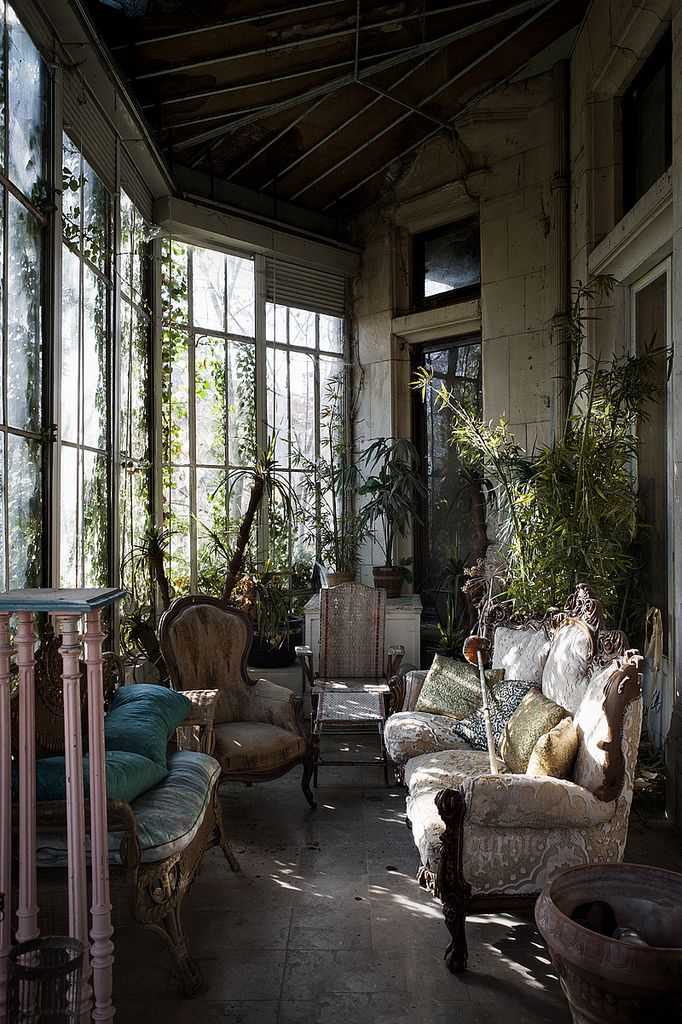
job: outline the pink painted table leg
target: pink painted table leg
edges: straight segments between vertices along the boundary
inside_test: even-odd
[[[112,1021],[114,1014],[112,999],[112,971],[114,947],[111,937],[113,933],[109,892],[108,838],[103,713],[102,649],[101,612],[97,610],[86,614],[84,638],[87,673],[89,722],[90,795],[92,894],[91,962],[93,975],[94,1004],[93,1021]]]
[[[18,618],[16,645],[18,653],[19,687],[19,879],[16,942],[23,942],[39,936],[37,894],[35,808],[36,799],[35,776],[35,666],[34,657],[35,637],[32,612],[21,611],[16,614]]]
[[[79,656],[81,648],[78,627],[81,614],[61,614],[62,642],[60,649],[63,661],[63,674],[66,781],[68,867],[69,927],[70,935],[80,940],[85,945],[81,993],[81,1022],[85,1024],[90,1021],[92,1008],[91,969],[88,951],[89,947],[83,779]]]
[[[10,657],[12,650],[9,640],[9,613],[0,613],[0,892],[4,894],[5,906],[3,918],[0,922],[0,1021],[6,1020],[7,1004],[7,959],[11,943],[11,730],[10,707]]]

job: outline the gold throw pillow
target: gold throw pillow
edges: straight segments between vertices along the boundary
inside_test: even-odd
[[[526,774],[530,776],[548,776],[567,780],[571,777],[575,760],[578,752],[579,740],[572,718],[566,717],[559,722],[556,726],[539,738],[531,754]]]
[[[525,696],[508,720],[500,741],[499,752],[511,772],[517,774],[525,773],[533,750],[539,738],[550,730],[562,719],[569,714],[565,709],[547,698],[537,689],[532,689]]]
[[[481,704],[481,689],[478,669],[466,662],[453,659],[437,653],[426,677],[415,707],[415,711],[441,714],[456,719],[464,718]],[[489,686],[503,677],[503,670],[486,670],[486,679]]]

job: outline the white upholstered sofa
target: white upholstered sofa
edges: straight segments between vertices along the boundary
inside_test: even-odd
[[[505,668],[505,678],[531,678],[545,695],[572,715],[577,754],[570,778],[515,773],[498,757],[499,775],[491,775],[487,750],[472,750],[455,732],[457,723],[447,717],[414,710],[426,673],[412,673],[404,680],[392,680],[395,712],[386,724],[386,747],[408,786],[407,816],[420,857],[419,879],[441,898],[451,940],[444,957],[449,968],[457,973],[467,965],[465,922],[468,912],[511,910],[532,905],[541,888],[558,870],[574,864],[621,860],[624,851],[642,716],[640,655],[626,650],[627,640],[622,632],[603,630],[603,606],[589,588],[581,584],[562,612],[552,609],[541,618],[508,617],[503,607],[494,609],[484,628],[492,647],[492,666]]]

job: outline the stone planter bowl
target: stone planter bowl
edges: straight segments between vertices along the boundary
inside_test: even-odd
[[[537,925],[548,946],[575,1024],[671,1024],[682,1021],[682,874],[647,866],[630,864],[593,864],[564,869],[545,887],[536,904],[535,915]],[[595,900],[604,901],[612,907],[618,926],[635,928],[649,945],[643,946],[604,936],[572,920],[570,916],[575,907]]]

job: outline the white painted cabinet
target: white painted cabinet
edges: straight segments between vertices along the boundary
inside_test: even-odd
[[[385,646],[387,651],[391,645],[402,644],[406,650],[400,671],[420,667],[420,624],[422,605],[419,595],[410,595],[405,597],[387,599],[386,606],[385,633]],[[319,653],[320,629],[319,594],[315,594],[304,607],[305,627],[305,642],[312,648],[315,667],[317,671]]]

